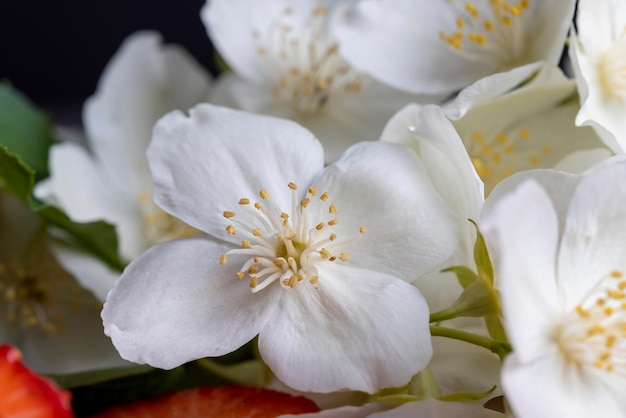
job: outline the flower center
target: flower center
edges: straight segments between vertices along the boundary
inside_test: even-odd
[[[626,29],[609,50],[602,55],[598,63],[598,75],[601,88],[607,98],[622,101],[626,100]]]
[[[334,96],[344,94],[353,94],[359,92],[364,81],[362,76],[349,65],[338,53],[338,44],[326,37],[327,9],[321,5],[312,9],[307,19],[302,23],[295,23],[294,12],[290,7],[284,9],[281,14],[274,19],[263,36],[256,29],[252,34],[258,44],[257,52],[266,62],[275,79],[275,83],[270,90],[274,97],[290,102],[297,111],[306,115],[320,113]]]
[[[336,205],[328,202],[329,196],[326,192],[319,195],[315,187],[309,188],[303,199],[298,200],[297,185],[293,183],[288,183],[292,198],[291,213],[284,212],[271,198],[266,189],[259,192],[261,200],[252,204],[249,198],[241,198],[238,203],[242,210],[241,216],[232,211],[224,211],[223,216],[231,222],[226,227],[226,233],[242,236],[241,248],[233,249],[220,256],[219,262],[222,266],[227,263],[227,257],[239,256],[246,258],[236,276],[240,280],[247,276],[252,293],[261,290],[277,280],[284,289],[291,289],[301,282],[317,287],[319,279],[318,267],[320,263],[340,261],[348,262],[351,254],[344,250],[365,232],[365,227],[360,227],[358,233],[341,240],[333,230],[338,223]]]
[[[552,153],[552,149],[548,146],[541,146],[535,143],[528,129],[520,129],[506,134],[502,132],[492,136],[488,136],[476,130],[466,134],[461,133],[462,138],[477,173],[485,184],[485,193],[487,194],[502,180],[517,171],[537,167],[542,163],[542,159]]]
[[[512,3],[502,0],[479,0],[480,8],[472,2],[465,2],[461,4],[453,0],[448,0],[450,4],[458,9],[459,15],[455,21],[455,27],[450,33],[443,30],[439,32],[440,39],[456,53],[474,59],[488,57],[497,57],[505,68],[513,67],[523,53],[525,48],[523,26],[523,17],[529,6],[530,0],[522,0],[518,3]],[[482,5],[486,2],[488,6]]]
[[[558,331],[557,341],[566,358],[576,364],[583,366],[591,366],[602,371],[619,373],[626,376],[626,282],[623,278],[623,273],[617,270],[612,272],[595,286],[580,304],[568,315]]]
[[[146,240],[152,245],[170,240],[194,236],[198,231],[175,217],[165,212],[154,203],[147,192],[144,192],[139,195],[139,200],[143,216],[144,232]]]

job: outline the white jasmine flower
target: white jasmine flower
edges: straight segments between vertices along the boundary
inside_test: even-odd
[[[199,357],[223,355],[236,349],[258,334],[259,353],[281,381],[301,391],[324,392],[349,389],[374,392],[381,388],[403,385],[430,360],[431,353],[427,305],[418,290],[406,282],[438,267],[454,250],[458,240],[457,221],[434,190],[414,152],[404,146],[379,142],[361,143],[350,148],[336,163],[324,169],[322,146],[309,132],[292,122],[200,104],[190,111],[190,118],[176,111],[157,122],[148,155],[155,183],[155,199],[163,208],[209,236],[167,242],[154,247],[131,263],[109,295],[103,311],[105,329],[124,358],[168,369]]]
[[[557,65],[574,11],[575,0],[552,1],[532,0],[508,1],[502,0],[448,1],[416,0],[361,0],[354,3],[342,19],[336,19],[334,32],[342,46],[342,53],[353,66],[396,88],[422,94],[450,94],[483,77],[540,60]]]
[[[39,373],[63,374],[128,364],[121,359],[111,344],[103,334],[99,313],[102,305],[87,291],[77,284],[73,277],[63,270],[48,250],[44,226],[39,219],[14,197],[6,193],[0,193],[0,281],[0,343],[15,345],[23,354],[25,363]]]
[[[520,418],[546,416],[588,417],[600,413],[605,417],[623,417],[626,411],[623,393],[626,365],[626,336],[624,329],[626,314],[624,302],[626,245],[621,226],[626,220],[626,211],[623,204],[626,194],[623,180],[626,175],[626,159],[615,157],[578,176],[546,170],[538,170],[520,174],[504,182],[493,192],[493,202],[486,206],[480,224],[494,258],[497,282],[500,290],[505,326],[514,350],[505,360],[502,375],[503,388],[515,415]]]
[[[208,79],[204,72],[187,53],[178,47],[161,45],[160,38],[156,33],[142,32],[128,38],[106,68],[100,81],[97,93],[89,99],[84,108],[84,123],[91,152],[77,144],[66,142],[52,147],[50,158],[51,177],[36,188],[37,197],[61,207],[74,221],[85,222],[103,219],[114,224],[117,229],[121,256],[130,261],[154,243],[195,233],[191,228],[162,211],[152,201],[152,183],[145,155],[150,140],[152,127],[158,118],[173,109],[186,109],[200,101],[208,94]],[[96,259],[66,247],[55,246],[54,250],[66,268],[103,300],[119,274],[110,270]]]
[[[233,70],[235,74],[224,74],[220,77],[211,102],[252,112],[288,118],[296,121],[309,129],[323,142],[327,162],[336,160],[347,147],[358,141],[378,139],[385,122],[400,108],[410,102],[439,102],[443,97],[421,97],[401,92],[381,84],[351,67],[341,55],[343,48],[327,30],[337,7],[346,2],[341,0],[303,0],[296,2],[285,0],[260,1],[240,0],[208,0],[201,14],[215,47]]]
[[[583,104],[576,120],[576,124],[593,126],[602,137],[606,144],[616,152],[622,153],[626,151],[626,131],[623,121],[623,116],[626,111],[626,73],[624,69],[626,65],[626,4],[618,0],[605,0],[595,1],[581,0],[578,5],[577,22],[578,35],[574,30],[570,53],[581,98]]]

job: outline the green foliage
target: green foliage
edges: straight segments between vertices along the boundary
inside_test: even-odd
[[[34,183],[34,172],[15,155],[9,152],[8,148],[0,145],[0,189],[4,190],[16,196],[26,204],[29,202]]]
[[[50,118],[31,104],[29,100],[7,83],[0,83],[0,145],[7,147],[10,153],[18,156],[29,167],[35,172],[35,178],[39,180],[47,176],[48,152],[53,140]]]

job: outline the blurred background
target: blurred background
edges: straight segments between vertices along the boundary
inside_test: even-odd
[[[148,29],[160,31],[166,43],[175,43],[184,47],[209,71],[215,75],[216,71],[211,44],[199,16],[204,0],[118,0],[96,1],[66,0],[0,0],[0,80],[8,80],[35,103],[50,113],[56,123],[80,125],[82,103],[95,92],[98,79],[106,64],[126,37],[137,30]]]

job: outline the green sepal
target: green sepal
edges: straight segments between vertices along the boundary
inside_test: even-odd
[[[460,285],[465,289],[470,285],[478,280],[477,274],[469,268],[464,266],[455,266],[448,268],[441,271],[443,273],[450,272],[455,274]]]
[[[478,277],[485,280],[493,286],[494,282],[494,278],[493,267],[491,261],[484,238],[480,232],[475,221],[468,219],[475,227],[477,235],[474,247],[474,259],[477,269]]]
[[[466,287],[454,303],[449,307],[443,310],[430,315],[430,322],[439,322],[459,317],[481,317],[499,313],[499,306],[495,289],[482,280],[475,280],[473,283]]]
[[[408,393],[415,396],[423,398],[436,398],[442,395],[441,387],[439,385],[429,367],[427,367],[415,375],[409,384]]]
[[[0,145],[7,147],[12,154],[16,155],[35,172],[36,181],[48,176],[48,151],[54,140],[52,134],[52,124],[49,116],[37,109],[30,101],[7,82],[2,82],[0,86]]]
[[[18,197],[23,203],[28,204],[34,184],[35,173],[16,155],[9,152],[8,148],[4,146],[0,146],[0,188]]]
[[[488,396],[492,394],[495,390],[497,386],[493,386],[493,387],[486,391],[482,392],[457,392],[437,397],[438,400],[443,401],[461,402],[464,401],[477,401],[483,399]]]

